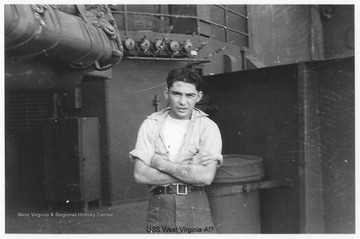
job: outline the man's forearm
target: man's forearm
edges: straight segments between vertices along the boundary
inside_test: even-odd
[[[181,181],[191,184],[203,184],[207,185],[211,184],[214,178],[216,171],[217,166],[217,162],[215,161],[205,166],[196,164],[189,164],[183,165],[165,160],[160,159],[153,161],[151,166],[180,180]]]
[[[164,172],[162,172],[154,168],[149,167],[146,165],[140,160],[136,160],[135,163],[135,167],[134,174],[135,180],[139,183],[147,184],[152,185],[164,185],[179,182],[179,180]]]

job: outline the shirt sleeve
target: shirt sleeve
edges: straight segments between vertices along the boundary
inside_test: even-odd
[[[222,147],[222,140],[220,131],[216,123],[209,119],[207,119],[207,122],[204,127],[201,135],[200,146],[200,150],[206,153],[213,154],[217,159],[219,163],[219,166],[221,166],[223,162]]]
[[[150,166],[150,163],[152,158],[155,153],[154,144],[152,138],[154,127],[151,127],[151,124],[150,119],[146,119],[142,124],[139,129],[136,142],[135,149],[132,150],[129,154],[131,160],[134,161],[135,159],[139,159],[143,161],[147,166]]]

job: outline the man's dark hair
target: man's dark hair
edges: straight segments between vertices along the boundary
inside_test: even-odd
[[[179,81],[180,81],[188,83],[195,85],[197,91],[201,91],[203,86],[203,80],[196,70],[188,67],[184,67],[184,68],[175,69],[170,71],[166,80],[168,89],[172,86],[174,82]]]

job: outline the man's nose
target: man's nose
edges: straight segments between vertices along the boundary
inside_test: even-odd
[[[186,102],[185,96],[180,96],[179,101],[180,104],[185,104]]]

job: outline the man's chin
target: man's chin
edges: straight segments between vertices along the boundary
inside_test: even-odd
[[[190,114],[187,112],[180,112],[178,110],[174,116],[174,118],[179,119],[188,119],[190,118]]]

